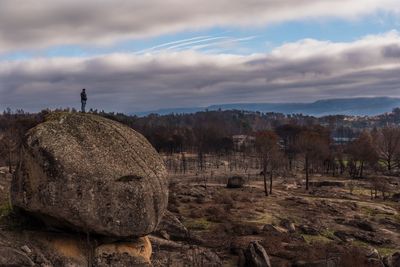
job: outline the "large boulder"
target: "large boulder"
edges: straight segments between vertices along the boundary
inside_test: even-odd
[[[21,156],[11,187],[11,196],[12,204],[42,218],[48,224],[59,227],[68,227],[81,231],[116,237],[144,236],[156,229],[166,209],[168,196],[167,175],[162,159],[144,137],[130,128],[112,120],[90,114],[70,113],[52,113],[40,124],[28,132],[22,147]]]

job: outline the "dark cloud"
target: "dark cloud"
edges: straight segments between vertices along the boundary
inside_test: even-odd
[[[221,0],[206,1],[190,0],[148,0],[144,1],[108,0],[88,0],[84,1],[72,0],[43,0],[37,1],[15,0],[0,0],[0,53],[24,49],[35,49],[58,45],[79,44],[83,45],[104,44],[109,44],[122,39],[152,36],[179,31],[219,26],[255,25],[307,18],[336,17],[344,17],[353,18],[358,15],[368,14],[375,11],[382,10],[393,12],[399,10],[400,4],[398,0],[338,0],[332,1],[310,0],[249,0],[243,1]]]
[[[385,57],[392,58],[400,58],[400,44],[395,44],[397,45],[391,45],[383,48],[383,54]]]
[[[0,62],[0,110],[9,107],[30,110],[38,110],[49,107],[78,107],[80,88],[87,88],[89,96],[88,106],[99,109],[128,112],[169,107],[203,106],[230,102],[309,101],[323,98],[361,96],[400,96],[399,89],[400,79],[399,75],[400,67],[396,52],[400,39],[399,34],[395,31],[382,35],[372,36],[350,43],[341,43],[321,42],[314,40],[305,40],[280,46],[270,53],[244,56],[234,55],[215,55],[192,52],[180,52],[139,55],[125,54],[118,54],[89,58],[69,58],[35,59],[20,61]]]

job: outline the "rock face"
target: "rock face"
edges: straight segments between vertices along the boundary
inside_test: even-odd
[[[240,188],[244,186],[245,182],[244,178],[240,176],[233,176],[228,179],[227,188]]]
[[[30,130],[27,135],[22,148],[21,159],[11,186],[11,196],[12,204],[42,218],[46,222],[55,226],[67,226],[81,231],[116,237],[144,236],[156,229],[166,209],[168,196],[167,175],[161,158],[147,140],[141,135],[128,127],[116,122],[95,115],[75,113],[54,113],[49,115],[45,122]]]

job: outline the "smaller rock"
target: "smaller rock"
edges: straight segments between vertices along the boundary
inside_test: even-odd
[[[341,231],[337,231],[333,234],[343,241],[347,242],[356,239],[373,245],[377,245],[379,246],[385,244],[390,244],[392,240],[384,238],[372,232],[352,231],[353,232]]]
[[[339,181],[312,181],[308,184],[310,184],[310,186],[319,187],[344,187],[347,185],[343,182]]]
[[[161,237],[167,240],[170,240],[170,235],[164,230],[162,230],[158,232]]]
[[[231,224],[225,224],[224,227],[226,232],[228,233],[232,233],[237,236],[257,235],[261,233],[261,232],[257,225],[253,224],[235,223]]]
[[[239,176],[233,176],[228,179],[227,188],[239,188],[243,187],[245,183],[245,179],[243,177]]]
[[[254,241],[249,244],[249,245],[245,252],[246,264],[247,267],[271,267],[270,259],[263,246],[260,245],[258,241]]]
[[[222,267],[222,262],[218,255],[209,249],[203,247],[182,245],[182,244],[153,237],[151,237],[152,242],[154,250],[152,257],[152,263],[154,267],[177,266],[197,266],[218,267]]]
[[[35,266],[34,262],[28,257],[23,253],[15,249],[10,247],[0,246],[0,266],[15,266],[22,267]]]
[[[28,254],[32,253],[32,250],[26,245],[25,245],[21,247],[21,250]]]
[[[334,235],[337,237],[341,240],[345,242],[349,242],[355,239],[352,236],[346,232],[342,231],[338,230],[340,231],[336,231],[335,230]]]
[[[400,223],[398,223],[393,220],[389,218],[386,217],[384,218],[379,219],[379,223],[381,224],[385,224],[389,226],[398,229],[396,230],[400,230]]]
[[[308,235],[312,235],[316,236],[320,234],[318,230],[315,228],[309,225],[300,225],[299,228],[302,233]]]
[[[278,236],[282,234],[282,232],[276,227],[271,224],[267,224],[263,226],[262,231],[273,235]]]
[[[338,267],[334,259],[326,259],[328,260],[323,260],[308,262],[300,260],[293,263],[292,267]]]
[[[177,240],[185,240],[190,237],[189,236],[189,232],[187,229],[179,220],[174,214],[169,211],[166,211],[160,223],[157,228],[156,233],[164,238],[168,240],[171,238]],[[165,238],[167,234],[169,238]]]
[[[104,244],[99,246],[95,249],[94,266],[97,267],[115,266],[122,267],[150,267],[151,263],[150,259],[152,252],[152,248],[148,237],[143,237],[130,242],[119,242],[108,244]]]
[[[359,220],[355,219],[357,220],[350,220],[348,224],[350,225],[358,228],[365,231],[374,232],[375,230],[371,223],[366,220],[361,219]]]
[[[369,251],[367,253],[367,257],[369,258],[381,260],[381,257],[378,251],[376,251],[378,250],[372,247],[369,247]]]
[[[365,266],[381,267],[385,267],[381,259],[369,258],[368,260],[367,258],[367,263],[369,263]]]
[[[394,201],[399,202],[400,202],[400,193],[396,193],[394,194],[393,194],[391,199]]]
[[[287,219],[282,219],[280,223],[280,225],[289,231],[290,233],[294,233],[296,230],[295,224],[289,220]]]
[[[395,253],[389,256],[387,256],[383,258],[383,262],[385,266],[386,267],[399,267],[400,265],[400,252],[395,252]]]
[[[238,259],[239,257],[237,265],[239,267],[245,267],[246,265],[246,260],[245,256],[244,251],[243,249],[240,249],[237,254],[238,254]]]

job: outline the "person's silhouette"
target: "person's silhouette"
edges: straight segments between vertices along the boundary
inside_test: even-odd
[[[86,105],[87,97],[85,89],[82,89],[82,91],[80,95],[81,97],[81,112],[84,113],[85,113],[85,109]]]

